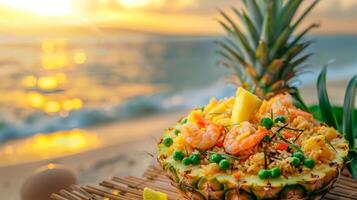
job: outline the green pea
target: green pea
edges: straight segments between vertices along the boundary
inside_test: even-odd
[[[271,118],[265,117],[266,118],[262,118],[260,122],[260,124],[268,129],[269,129],[273,126],[273,122]]]
[[[197,154],[191,154],[189,157],[192,164],[192,165],[196,165],[200,164],[200,156]]]
[[[182,162],[183,165],[187,166],[191,164],[191,159],[188,157],[187,157],[183,159]]]
[[[296,157],[292,157],[290,163],[292,165],[296,167],[298,167],[299,166],[301,161],[300,160],[300,159]]]
[[[218,154],[212,154],[210,157],[210,162],[213,163],[217,163],[218,164],[222,159],[222,155]]]
[[[271,139],[269,135],[267,135],[264,137],[264,141],[269,142]]]
[[[305,159],[304,163],[304,167],[305,166],[311,169],[315,166],[315,161],[311,159]]]
[[[279,122],[284,123],[286,122],[286,118],[284,116],[280,115],[276,117],[275,116],[274,122],[277,123]]]
[[[295,152],[292,154],[292,158],[293,157],[299,158],[302,162],[305,158],[305,155],[301,152]]]
[[[281,169],[279,167],[275,167],[270,170],[270,174],[271,178],[276,178],[280,176],[281,174]]]
[[[227,170],[230,166],[230,162],[227,160],[221,160],[219,163],[219,168],[222,170]]]
[[[173,143],[173,142],[172,138],[168,137],[165,137],[163,140],[163,144],[168,147],[170,147]]]
[[[179,161],[183,159],[184,157],[184,153],[178,150],[175,150],[173,154],[173,158],[175,161]]]
[[[177,136],[180,132],[180,130],[175,129],[174,132],[175,135]]]
[[[271,174],[270,170],[265,169],[261,169],[260,171],[259,169],[258,176],[260,179],[268,179],[269,178]]]

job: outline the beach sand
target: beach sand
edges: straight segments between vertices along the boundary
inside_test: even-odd
[[[145,117],[137,119],[91,127],[86,130],[97,133],[104,145],[98,148],[72,155],[65,156],[53,159],[8,166],[0,166],[0,195],[1,199],[12,200],[16,200],[20,199],[19,194],[20,188],[25,179],[36,169],[41,166],[51,163],[61,164],[72,170],[76,175],[78,179],[78,184],[97,184],[102,180],[107,179],[113,176],[126,176],[128,175],[141,176],[147,166],[156,161],[151,155],[155,155],[156,149],[156,142],[165,128],[169,127],[177,121],[185,112],[167,113]],[[330,99],[334,99],[333,104],[341,104],[343,101],[344,94],[347,83],[345,80],[337,82],[329,83],[329,89]],[[307,103],[313,103],[317,102],[317,98],[315,85],[307,86],[302,89],[302,95]]]

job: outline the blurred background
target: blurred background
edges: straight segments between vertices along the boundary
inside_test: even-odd
[[[214,41],[219,39],[224,33],[216,21],[218,7],[227,10],[231,5],[239,6],[240,1],[236,0],[62,0],[55,1],[41,0],[0,0],[0,175],[4,190],[18,186],[12,180],[20,168],[13,167],[31,163],[35,166],[51,161],[67,163],[81,172],[80,181],[84,182],[98,180],[98,175],[91,176],[93,170],[127,159],[124,167],[131,166],[138,160],[116,154],[104,161],[98,161],[99,157],[110,152],[128,152],[127,148],[133,144],[140,145],[140,158],[147,158],[142,151],[154,151],[152,145],[156,142],[147,137],[158,136],[163,129],[173,123],[184,110],[206,103],[211,96],[221,97],[234,94],[234,87],[228,84],[225,78],[230,71],[216,65],[219,58],[215,55],[216,48]],[[307,19],[302,27],[312,22],[318,22],[321,26],[309,36],[314,42],[309,51],[315,52],[315,56],[310,61],[309,73],[303,74],[299,77],[301,87],[305,88],[303,94],[310,103],[316,101],[314,86],[316,75],[322,65],[333,59],[335,60],[329,70],[330,89],[337,104],[341,102],[345,81],[357,72],[357,12],[357,0],[323,0]],[[67,159],[62,157],[75,154],[83,156],[79,157],[93,164],[86,166],[75,164],[76,157]],[[103,168],[106,173],[135,174],[135,167],[129,172],[113,168]],[[151,147],[147,149],[137,141],[141,140]],[[102,153],[94,152],[94,149],[101,149]],[[83,152],[93,150],[84,157]],[[6,173],[12,177],[4,178]],[[117,145],[110,150],[110,145]],[[12,173],[7,173],[10,168]]]

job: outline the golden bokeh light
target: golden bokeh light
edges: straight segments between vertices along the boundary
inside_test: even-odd
[[[83,104],[83,101],[82,100],[78,98],[73,98],[75,99],[68,99],[64,101],[63,100],[62,106],[63,110],[68,111],[74,110],[78,110],[78,109],[82,108]]]
[[[45,102],[44,106],[43,108],[45,112],[50,113],[56,113],[60,111],[61,109],[61,104],[57,101],[52,100],[50,101]]]
[[[78,98],[66,99],[62,101],[58,101],[49,99],[46,99],[46,97],[39,93],[35,92],[31,92],[27,94],[27,100],[30,106],[34,108],[43,110],[43,111],[48,113],[51,114],[57,113],[62,111],[66,111],[68,112],[74,110],[78,110],[82,108],[84,103],[83,102],[80,98]]]
[[[58,81],[56,77],[52,76],[46,76],[38,78],[38,87],[44,90],[52,90],[57,88],[58,86]]]
[[[21,81],[23,85],[28,88],[33,88],[37,86],[38,89],[51,91],[52,90],[59,89],[60,84],[63,84],[63,87],[66,88],[67,77],[66,73],[68,69],[61,69],[69,64],[69,59],[68,55],[70,54],[67,48],[67,39],[46,39],[41,42],[42,56],[42,60],[43,68],[47,70],[55,70],[47,73],[45,73],[49,75],[36,77],[32,75],[25,76]],[[69,98],[65,96],[59,96],[55,99],[47,95],[46,93],[42,94],[35,92],[29,92],[27,96],[28,101],[31,107],[41,110],[49,114],[54,114],[59,113],[66,114],[63,111],[67,112],[80,109],[83,107],[83,103],[82,99],[78,98]],[[86,61],[87,57],[86,53],[82,50],[78,50],[73,53],[73,60],[71,64],[82,64]]]
[[[68,55],[65,53],[56,53],[52,54],[43,54],[42,57],[42,62],[43,68],[48,70],[55,69],[59,69],[64,67],[68,65],[69,61],[68,60]]]
[[[42,94],[35,92],[30,92],[32,93],[28,93],[27,96],[28,103],[29,103],[31,107],[37,108],[41,108],[44,104],[46,100],[44,96]]]
[[[82,100],[78,98],[74,98],[72,101],[72,102],[74,109],[78,109],[82,108],[83,104],[83,101]]]
[[[49,70],[53,70],[60,69],[64,67],[69,65],[69,58],[67,50],[67,40],[65,39],[46,39],[41,42],[42,51],[42,65],[44,69]]]
[[[62,107],[65,111],[70,111],[74,109],[73,104],[71,100],[65,100],[64,102],[63,100]]]

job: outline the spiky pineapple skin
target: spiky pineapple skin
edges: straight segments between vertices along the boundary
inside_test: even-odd
[[[201,189],[197,186],[198,180],[182,175],[176,167],[167,163],[163,160],[159,160],[159,162],[170,179],[171,179],[172,183],[182,195],[185,199],[202,200],[217,199],[224,200],[265,199],[320,199],[331,189],[338,178],[343,167],[336,166],[335,172],[327,176],[311,181],[304,181],[302,180],[300,184],[290,185],[286,185],[282,187],[272,187],[268,185],[262,186],[256,186],[243,184],[239,185],[229,184],[222,184],[221,188],[216,190],[207,188]],[[308,190],[304,187],[312,187],[314,185],[321,185],[313,190]],[[207,181],[206,185],[210,186],[218,183]],[[298,190],[303,186],[304,191]],[[284,189],[290,190],[285,192]]]
[[[298,112],[295,109],[295,117],[286,122],[285,126],[292,125],[289,129],[302,131],[301,137],[297,136],[302,142],[298,143],[292,143],[280,136],[279,130],[275,130],[275,135],[268,137],[268,145],[275,144],[280,141],[270,139],[275,136],[293,146],[296,151],[276,149],[275,153],[282,157],[273,157],[280,161],[271,165],[281,170],[278,176],[273,176],[271,166],[267,165],[267,160],[263,161],[265,166],[259,164],[259,155],[266,153],[256,148],[254,152],[245,157],[234,154],[229,154],[224,143],[215,142],[215,146],[203,149],[197,149],[188,142],[189,137],[185,127],[191,123],[202,123],[202,119],[194,118],[196,114],[207,111],[206,116],[211,113],[217,113],[215,108],[219,108],[224,113],[231,109],[245,120],[245,116],[239,114],[248,108],[255,109],[251,102],[245,103],[251,100],[253,95],[243,95],[240,87],[233,102],[231,97],[224,99],[219,103],[214,99],[202,109],[195,109],[186,117],[178,122],[175,126],[164,133],[158,145],[158,161],[166,173],[185,198],[202,200],[215,199],[231,200],[240,199],[318,199],[328,192],[344,167],[349,148],[346,139],[334,129],[323,126],[313,120],[311,114],[302,111]],[[272,109],[265,107],[273,102],[280,102],[276,105],[283,106],[284,102],[287,110],[290,105],[289,96],[278,95],[268,102],[256,102],[260,107],[256,114],[261,113],[261,109],[274,119]],[[302,153],[303,158],[298,159],[298,165],[292,163],[291,160],[297,152]],[[312,127],[304,129],[293,129],[298,125],[306,126],[309,119]],[[190,159],[192,155],[199,155],[199,163],[193,163]],[[226,156],[221,160],[215,161],[212,154]],[[262,124],[259,120],[250,117],[251,123]],[[270,174],[262,176],[258,174],[264,169]],[[229,168],[221,166],[223,160],[229,163]],[[163,139],[172,138],[172,144],[165,143]],[[226,140],[233,129],[232,127],[224,136]],[[236,102],[247,107],[234,107]],[[291,112],[287,112],[289,116],[294,116],[294,107]],[[307,164],[308,159],[313,161],[313,166]],[[211,139],[206,136],[198,140],[206,140]],[[184,162],[184,157],[188,158],[190,162]],[[279,122],[275,122],[275,126],[280,126]],[[228,109],[222,109],[223,104]],[[225,118],[232,120],[233,116]],[[243,124],[243,120],[237,127]],[[201,133],[195,131],[196,135]]]
[[[208,180],[206,179],[205,175],[195,176],[190,175],[189,171],[182,170],[181,162],[176,162],[169,158],[168,158],[161,142],[158,143],[158,161],[165,173],[170,178],[172,183],[178,190],[184,198],[196,200],[209,200],[214,199],[221,200],[270,199],[320,199],[330,190],[344,168],[345,166],[345,160],[330,166],[324,175],[317,178],[305,179],[301,178],[293,184],[272,185],[273,181],[269,180],[262,182],[258,182],[262,184],[254,184],[243,181],[239,181],[221,178],[219,182],[216,178]],[[172,130],[167,130],[163,136],[172,134]],[[257,177],[252,177],[257,179]]]

